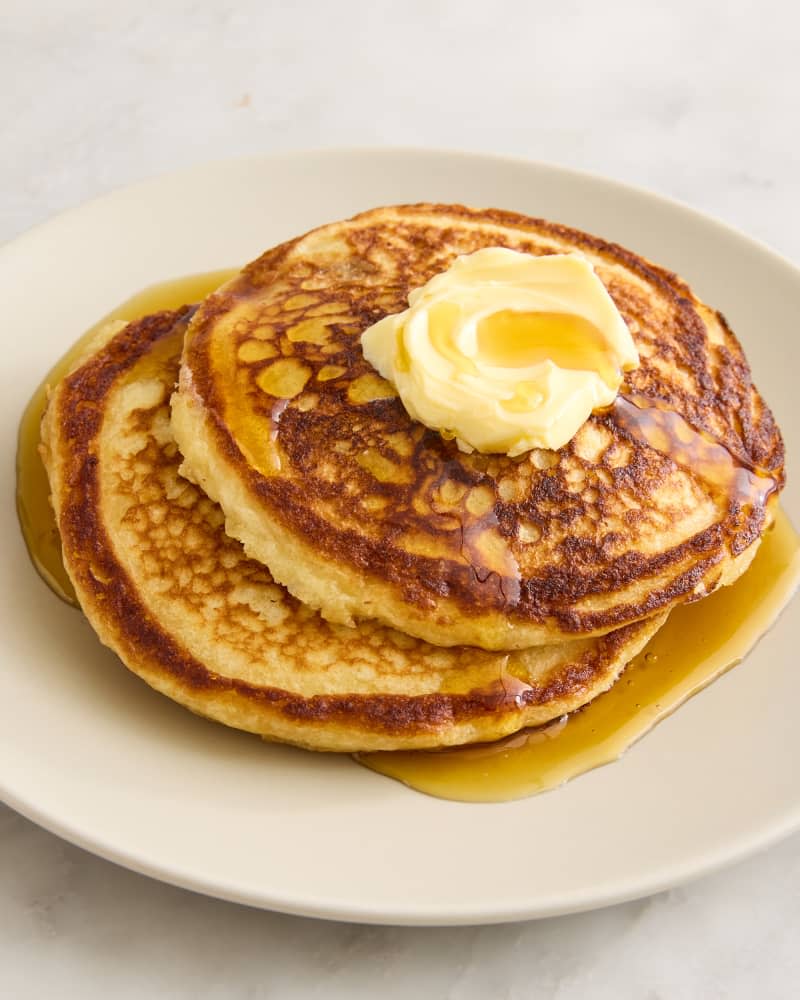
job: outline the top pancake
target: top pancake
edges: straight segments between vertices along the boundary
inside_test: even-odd
[[[467,643],[490,649],[513,649],[579,634],[598,634],[701,595],[736,576],[768,519],[766,502],[783,484],[783,444],[771,413],[754,387],[742,349],[721,315],[702,304],[679,278],[612,243],[552,223],[499,211],[433,204],[382,208],[320,228],[267,252],[201,305],[186,335],[179,389],[173,400],[173,428],[188,473],[225,510],[227,530],[291,592],[335,623],[371,617],[440,645]],[[408,294],[465,252],[499,245],[538,255],[580,250],[588,257],[628,324],[641,357],[640,367],[627,375],[615,406],[591,417],[567,445],[556,452],[535,450],[520,458],[461,453],[456,445],[411,420],[394,392],[362,356],[360,335],[373,321],[406,308]]]

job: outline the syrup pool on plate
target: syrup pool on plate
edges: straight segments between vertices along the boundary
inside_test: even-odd
[[[610,690],[570,716],[542,728],[524,731],[495,743],[441,751],[383,752],[358,755],[359,761],[367,767],[434,796],[465,801],[499,801],[520,798],[557,787],[568,780],[619,757],[658,722],[744,657],[779,614],[800,581],[800,540],[784,512],[778,508],[773,525],[767,531],[752,564],[737,582],[698,602],[678,607]]]

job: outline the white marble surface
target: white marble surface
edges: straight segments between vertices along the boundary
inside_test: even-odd
[[[796,53],[800,19],[793,3],[678,0],[657,7],[639,2],[476,2],[472,0],[270,3],[259,0],[207,3],[178,0],[132,4],[4,0],[0,22],[0,239],[6,239],[66,207],[143,176],[212,158],[301,147],[394,144],[441,146],[520,154],[601,172],[669,194],[727,220],[800,262],[800,141],[797,130],[800,66]],[[800,966],[796,942],[800,918],[800,837],[732,869],[657,897],[589,914],[503,927],[413,930],[328,924],[253,911],[164,886],[87,855],[0,806],[0,994],[11,997],[318,997],[577,998],[787,998],[795,995]]]

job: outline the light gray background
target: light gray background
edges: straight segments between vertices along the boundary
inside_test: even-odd
[[[60,210],[138,178],[211,158],[332,145],[419,145],[518,154],[601,172],[684,200],[737,226],[800,263],[800,17],[793,2],[625,2],[458,0],[267,2],[13,2],[0,5],[0,239],[7,239]],[[503,927],[413,930],[328,924],[252,911],[158,884],[81,852],[0,805],[0,990],[11,997],[252,997],[587,998],[789,998],[800,980],[800,837],[723,873],[659,896],[589,914]]]

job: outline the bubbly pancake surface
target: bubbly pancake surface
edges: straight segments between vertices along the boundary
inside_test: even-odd
[[[170,430],[169,397],[177,376],[183,338],[192,309],[148,317],[119,330],[113,326],[92,345],[92,354],[54,389],[43,423],[43,450],[67,568],[83,610],[102,641],[150,685],[198,713],[239,728],[311,748],[343,751],[443,746],[497,738],[529,725],[544,723],[582,705],[607,688],[663,621],[663,614],[596,639],[583,638],[509,655],[463,647],[441,648],[369,621],[353,629],[330,624],[291,596],[225,532],[221,509],[179,473],[180,457]]]
[[[766,501],[783,483],[783,442],[770,412],[754,387],[741,348],[721,316],[701,303],[679,278],[610,243],[555,224],[498,211],[433,204],[379,209],[324,227],[269,251],[202,304],[187,333],[178,392],[173,401],[173,430],[186,462],[184,468],[225,510],[227,529],[296,596],[338,624],[373,618],[440,645],[469,643],[488,649],[515,649],[578,635],[599,634],[703,595],[743,570],[768,519]],[[363,358],[359,335],[380,317],[406,308],[408,292],[448,266],[457,255],[501,245],[537,255],[578,250],[588,257],[630,327],[642,364],[627,376],[615,406],[590,418],[570,443],[556,452],[536,450],[518,458],[461,453],[453,442],[411,420],[393,390]]]

